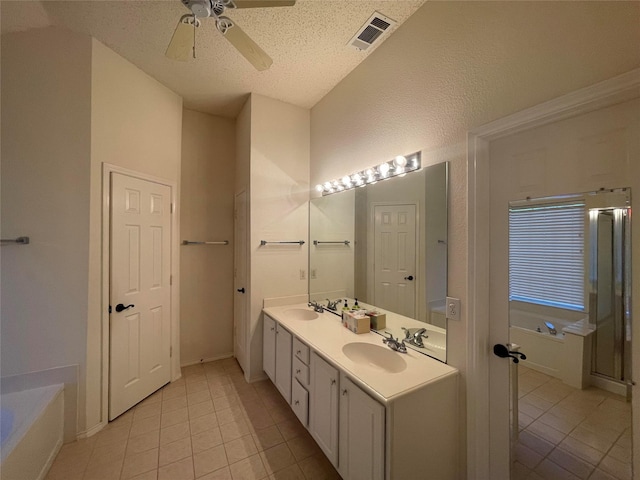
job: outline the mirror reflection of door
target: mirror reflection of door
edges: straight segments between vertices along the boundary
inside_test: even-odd
[[[416,252],[416,205],[374,205],[374,285],[373,304],[381,308],[392,311],[411,318],[415,318]]]

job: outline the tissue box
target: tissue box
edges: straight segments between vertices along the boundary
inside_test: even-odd
[[[381,330],[386,328],[386,314],[375,312],[367,312],[367,315],[370,319],[370,328],[376,330]]]
[[[357,334],[367,333],[370,332],[370,318],[361,312],[345,311],[343,313],[342,323],[344,327]]]

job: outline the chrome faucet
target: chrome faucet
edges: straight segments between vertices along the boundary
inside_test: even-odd
[[[383,343],[387,344],[387,346],[393,350],[397,351],[400,353],[407,353],[406,345],[404,344],[404,340],[402,341],[397,340],[399,339],[395,339],[391,333],[386,332],[384,332],[389,334],[389,338],[387,338],[383,339]]]
[[[428,335],[425,335],[427,329],[423,328],[413,328],[409,329],[402,327],[405,332],[405,337],[404,341],[405,341],[420,348],[424,348],[423,338],[428,338]]]
[[[332,301],[328,299],[326,299],[327,301],[327,307],[326,307],[328,310],[337,311],[338,304],[343,301],[341,300],[343,299],[338,299],[334,301]]]
[[[319,313],[323,313],[324,311],[324,306],[315,301],[310,301],[308,304],[309,307],[312,307],[315,312]]]
[[[550,334],[553,335],[557,335],[557,331],[555,326],[553,323],[546,321],[545,320],[545,325],[548,329]]]

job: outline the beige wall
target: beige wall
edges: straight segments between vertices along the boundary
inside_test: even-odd
[[[250,278],[248,320],[248,345],[249,357],[247,377],[252,380],[263,377],[262,362],[262,310],[264,298],[308,294],[307,281],[308,245],[275,245],[260,247],[260,240],[306,240],[308,236],[309,162],[309,110],[257,95],[252,93],[249,104],[244,107],[239,124],[240,133],[245,139],[250,131],[250,188],[249,201],[250,219],[248,267],[251,273]],[[241,163],[246,159],[246,145],[238,148],[240,156],[240,169],[247,167]],[[305,271],[305,279],[300,279],[300,269]],[[250,127],[246,122],[250,113]]]
[[[2,235],[30,235],[32,243],[19,249],[2,247],[2,376],[75,364],[79,365],[78,433],[87,432],[104,421],[102,407],[103,310],[107,307],[102,305],[102,161],[179,182],[182,103],[180,98],[90,37],[55,28],[2,35]]]
[[[95,39],[92,43],[91,72],[91,171],[90,223],[91,245],[89,261],[89,305],[87,345],[87,430],[106,420],[102,415],[102,336],[103,332],[101,299],[102,289],[102,164],[107,163],[173,182],[179,191],[182,123],[182,99]],[[172,336],[174,369],[179,362],[179,320],[175,298],[172,307]],[[180,271],[179,257],[172,255],[172,267],[176,273]],[[178,230],[180,225],[180,203],[175,214]],[[175,274],[173,287],[179,290],[179,279]],[[179,192],[173,191],[175,198],[179,198]]]
[[[465,311],[467,296],[467,199],[466,132],[474,127],[640,66],[640,5],[636,2],[426,2],[405,24],[313,108],[311,114],[311,185],[417,150],[423,149],[423,166],[450,159],[449,275],[448,294],[462,299],[462,321],[449,323],[448,362],[462,370],[461,393],[464,399],[464,377],[467,360],[467,322]],[[461,419],[464,424],[465,406],[462,402]]]
[[[181,364],[185,365],[233,355],[233,261],[235,130],[235,121],[185,109],[183,113],[182,138],[181,187],[181,240],[202,241],[214,241],[227,240],[231,243],[226,246],[211,245],[181,246],[180,294],[181,344]]]
[[[0,253],[2,257],[1,288],[1,377],[71,365],[79,365],[79,430],[84,427],[88,282],[90,143],[91,41],[88,37],[52,28],[2,35],[2,79],[1,233],[3,238],[30,236],[30,245],[3,245]]]

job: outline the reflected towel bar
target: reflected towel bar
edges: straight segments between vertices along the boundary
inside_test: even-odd
[[[314,240],[313,243],[314,245],[325,244],[340,244],[349,245],[350,243],[350,241],[349,240],[337,241],[324,241]]]
[[[220,241],[192,241],[184,240],[181,245],[229,245],[229,241],[228,240]]]
[[[302,245],[306,242],[304,240],[292,241],[271,241],[261,240],[260,245],[264,246],[268,244],[297,244]]]
[[[31,239],[27,236],[22,236],[14,239],[0,239],[0,243],[8,243],[25,244],[29,244]]]

